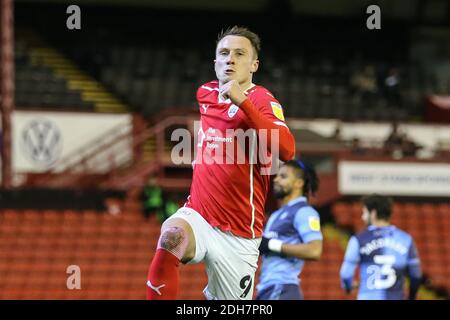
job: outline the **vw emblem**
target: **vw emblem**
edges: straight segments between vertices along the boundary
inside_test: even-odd
[[[35,164],[41,167],[49,167],[59,158],[62,148],[62,136],[58,127],[51,121],[44,119],[40,119],[36,120],[33,120],[26,125],[22,131],[21,138],[22,147],[26,157]]]

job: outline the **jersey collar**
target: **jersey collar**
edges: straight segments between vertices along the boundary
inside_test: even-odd
[[[288,202],[287,206],[290,206],[300,202],[304,202],[307,203],[307,198],[303,196],[301,196],[297,198],[292,200],[289,202]]]
[[[369,225],[371,226],[368,226],[368,230],[373,231],[371,230],[382,229],[395,228],[395,226],[393,225],[386,226],[384,227],[378,227],[373,225]]]
[[[256,86],[254,83],[251,83],[249,87],[245,90],[244,89],[244,94],[247,95],[249,90]]]

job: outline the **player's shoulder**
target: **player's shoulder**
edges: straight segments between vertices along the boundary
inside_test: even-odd
[[[309,205],[307,205],[298,209],[297,214],[304,217],[309,216],[319,216],[319,214],[317,210],[313,207]]]
[[[406,231],[397,227],[398,226],[391,226],[396,234],[398,236],[408,240],[412,240],[412,235]]]
[[[219,84],[217,80],[215,80],[205,83],[198,87],[197,92],[197,97],[202,97],[211,94],[211,93],[217,91],[218,93]]]
[[[365,240],[369,240],[373,238],[373,230],[369,229],[371,228],[367,228],[360,231],[353,235],[354,238],[359,242]]]
[[[311,206],[307,205],[302,207],[297,210],[296,215],[294,221],[294,225],[298,228],[302,228],[302,226],[308,226],[310,230],[320,232],[320,216],[318,212]]]
[[[258,108],[264,112],[272,112],[275,117],[282,121],[286,121],[285,120],[283,112],[283,108],[280,103],[269,90],[264,87],[259,85],[255,85],[255,86],[248,90],[248,97]]]
[[[197,89],[202,90],[200,89],[210,91],[218,90],[219,84],[218,80],[214,80],[203,84]]]
[[[320,216],[317,210],[311,206],[309,205],[299,207],[296,211],[294,220],[296,224],[301,224],[308,223],[312,225],[320,226]]]
[[[251,98],[261,99],[274,100],[276,101],[276,99],[273,93],[268,90],[268,89],[261,85],[256,85],[254,86],[248,90],[248,96]]]

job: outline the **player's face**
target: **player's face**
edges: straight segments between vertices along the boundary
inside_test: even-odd
[[[216,75],[220,83],[224,84],[231,80],[236,80],[241,85],[248,86],[252,81],[252,74],[257,71],[259,62],[256,57],[256,55],[250,41],[246,38],[241,36],[231,36],[231,35],[223,38],[218,44],[216,50],[215,69]]]
[[[273,184],[273,189],[275,197],[279,199],[283,198],[291,194],[295,188],[301,188],[302,184],[296,173],[294,168],[287,166],[282,166],[274,179]]]

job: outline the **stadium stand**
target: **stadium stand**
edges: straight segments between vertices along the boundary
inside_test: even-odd
[[[72,187],[76,189],[97,183],[96,187],[124,189],[146,185],[149,175],[166,178],[160,186],[165,189],[187,190],[191,173],[190,163],[182,167],[166,164],[171,147],[167,143],[172,127],[166,127],[165,142],[159,146],[159,136],[152,131],[166,116],[182,114],[187,123],[190,110],[195,109],[195,89],[201,84],[214,78],[213,64],[214,41],[221,26],[229,25],[229,17],[218,15],[212,19],[207,12],[189,12],[190,26],[185,28],[185,11],[165,11],[160,9],[89,7],[90,14],[83,17],[83,30],[71,33],[57,25],[62,22],[56,18],[65,8],[55,5],[18,4],[15,17],[18,27],[15,34],[16,104],[19,110],[36,110],[98,112],[135,112],[145,116],[147,121],[138,133],[130,130],[119,137],[133,138],[134,147],[141,149],[143,155],[128,168],[115,167],[99,178],[83,174],[72,179],[67,170],[58,177],[50,171],[44,173],[39,187]],[[424,94],[436,91],[437,85],[426,74],[426,67],[408,55],[409,34],[404,25],[399,24],[370,36],[352,30],[355,22],[342,23],[340,19],[304,17],[285,21],[281,27],[266,23],[271,15],[255,14],[247,20],[249,26],[264,34],[260,69],[255,77],[256,81],[270,89],[285,107],[287,119],[336,119],[352,122],[366,120],[375,122],[422,120]],[[73,196],[76,206],[64,200],[54,201],[56,208],[26,208],[16,204],[14,209],[0,207],[0,299],[145,299],[145,280],[159,232],[160,222],[154,213],[145,218],[140,198],[134,193],[123,199],[115,199],[104,209],[83,207],[88,201]],[[355,293],[346,296],[340,287],[339,272],[349,234],[362,229],[360,204],[339,199],[336,172],[328,172],[318,206],[325,211],[330,204],[333,220],[325,214],[323,255],[320,261],[306,263],[301,277],[305,299],[355,299]],[[436,291],[446,298],[450,289],[450,246],[446,240],[450,235],[450,205],[446,203],[407,202],[395,204],[393,223],[411,233],[416,241],[426,277],[426,290],[421,289],[419,299],[436,299]],[[182,266],[180,299],[203,299],[202,291],[207,281],[203,264]],[[315,132],[293,132],[304,147],[311,135],[310,144],[322,146],[327,153],[345,141],[326,141]],[[71,265],[80,265],[82,290],[68,290],[66,268]],[[396,69],[401,85],[393,100],[385,84],[392,68]],[[376,93],[367,92],[357,85],[362,76],[375,83]],[[79,160],[76,165],[97,161],[101,151],[96,150],[91,156]],[[376,160],[383,148],[379,146],[372,155]],[[112,142],[103,153],[111,152],[114,146]],[[235,13],[237,22],[242,13]],[[448,153],[441,158],[448,162]]]
[[[140,202],[129,201],[124,203],[124,212],[116,216],[105,212],[89,210],[80,211],[66,210],[1,210],[0,237],[0,271],[2,275],[0,282],[0,299],[145,299],[145,278],[159,232],[160,224],[153,214],[147,221],[140,210]],[[183,267],[180,297],[186,299],[199,299],[207,277],[201,265]],[[66,268],[71,265],[78,265],[81,270],[81,290],[68,290],[66,286],[67,277]]]
[[[0,211],[0,271],[4,276],[0,278],[1,299],[141,299],[145,298],[144,281],[161,226],[155,214],[146,219],[142,214],[141,203],[135,199],[129,198],[121,204],[122,209],[120,213],[112,214],[105,211],[85,210],[81,211],[65,210],[12,210],[4,209]],[[324,254],[320,261],[307,263],[301,277],[302,285],[306,299],[355,299],[355,293],[347,295],[341,290],[338,275],[345,248],[345,235],[331,225],[324,225]],[[429,245],[431,234],[423,231],[426,235],[421,237],[420,228],[412,228],[406,225],[405,229],[412,232],[415,238],[424,263],[425,273],[430,274],[434,285],[448,286],[448,265],[442,252],[449,247],[442,241],[434,241]],[[202,264],[182,266],[181,271],[180,299],[203,299],[202,291],[206,283],[206,273]],[[65,285],[68,275],[65,271],[69,265],[78,265],[81,269],[81,285],[83,290],[67,290]],[[438,234],[436,240],[448,233],[449,221],[438,215],[444,210],[448,210],[447,204],[433,206],[426,205],[417,209],[431,208],[439,221],[445,221],[442,234]],[[342,210],[355,216],[356,224],[358,205],[340,203],[335,205],[335,212]],[[396,207],[395,221],[401,228],[405,225],[399,223],[399,208],[410,209],[411,203]],[[422,293],[419,297],[427,297]]]
[[[256,76],[257,82],[270,88],[286,107],[286,116],[306,118],[333,118],[352,121],[359,120],[402,120],[422,117],[423,91],[424,85],[421,81],[422,66],[410,60],[405,52],[407,31],[402,30],[393,34],[385,33],[378,37],[391,48],[389,55],[375,44],[372,38],[366,39],[348,26],[344,26],[347,32],[343,32],[339,21],[327,20],[320,27],[297,33],[292,30],[305,30],[310,20],[291,21],[284,38],[293,39],[289,43],[281,42],[277,36],[277,29],[271,30],[264,26],[265,16],[256,16],[249,22],[264,31],[266,36],[263,43],[274,44],[264,48],[260,70]],[[202,32],[195,28],[184,29],[182,38],[177,37],[182,23],[167,23],[167,12],[125,9],[130,10],[129,15],[123,15],[122,11],[102,8],[103,12],[95,17],[96,23],[86,18],[89,31],[69,35],[59,28],[50,28],[56,23],[51,10],[41,12],[49,21],[44,27],[25,11],[18,17],[19,21],[24,21],[57,49],[101,83],[129,106],[129,110],[137,111],[149,116],[159,112],[162,107],[187,107],[195,105],[195,89],[202,83],[214,77],[211,60],[214,47],[212,40],[220,30],[215,29],[221,20],[226,21],[224,17],[211,21],[206,13],[193,13],[202,23]],[[369,106],[364,90],[352,84],[354,75],[363,74],[367,68],[376,69],[373,78],[375,90]],[[391,68],[398,70],[398,77],[401,82],[398,101],[389,99],[385,82]],[[183,12],[170,12],[170,18],[174,20],[183,16]],[[134,22],[142,18],[149,24],[139,26]],[[115,25],[119,16],[122,22],[120,29]],[[178,43],[175,48],[171,40],[176,38]],[[282,45],[283,51],[275,50]],[[159,31],[162,25],[165,33]],[[315,21],[313,25],[318,26],[319,22]],[[356,37],[360,43],[353,42]]]
[[[35,51],[33,53],[33,48],[38,45],[39,41],[33,34],[24,30],[18,30],[15,49],[16,83],[16,103],[20,108],[27,109],[47,109],[64,110],[93,111],[93,104],[82,100],[81,93],[77,90],[71,90],[68,86],[67,81],[56,74],[53,69],[40,63]]]

